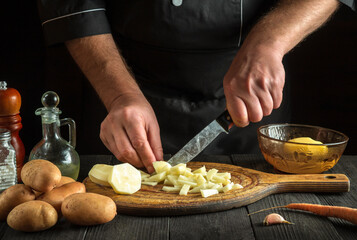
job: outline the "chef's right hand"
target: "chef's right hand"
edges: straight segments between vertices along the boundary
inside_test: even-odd
[[[259,122],[263,117],[271,114],[273,110],[278,108],[282,102],[283,94],[283,90],[285,82],[285,71],[282,62],[283,54],[277,49],[270,46],[260,45],[254,45],[252,40],[244,43],[238,52],[224,78],[223,85],[227,103],[227,108],[235,124],[240,127],[245,127],[251,122]]]
[[[154,161],[163,160],[163,151],[161,143],[159,126],[154,112],[151,106],[143,95],[142,93],[126,93],[118,97],[113,101],[108,109],[109,113],[102,123],[100,131],[100,138],[105,145],[116,157],[120,161],[129,163],[138,168],[145,167],[151,174],[154,170],[152,165]]]

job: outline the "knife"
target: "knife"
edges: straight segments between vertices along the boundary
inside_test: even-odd
[[[193,138],[180,150],[172,157],[167,162],[173,166],[174,166],[180,163],[186,163],[190,161],[195,157],[211,143],[219,134],[223,132],[228,134],[230,129],[233,125],[233,122],[227,110],[225,110],[218,118],[213,121],[202,130]]]

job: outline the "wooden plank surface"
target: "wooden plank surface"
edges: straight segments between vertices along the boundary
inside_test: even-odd
[[[66,239],[75,240],[79,240],[84,239],[86,235],[87,227],[76,226],[63,219],[61,219],[55,226],[50,229],[44,231],[33,233],[28,233],[24,232],[16,231],[8,227],[6,229],[1,239],[4,240],[21,240],[25,239],[36,240],[62,240]],[[4,222],[3,224],[7,226]]]
[[[317,197],[322,204],[331,205],[352,207],[353,208],[357,208],[357,174],[356,176],[357,170],[357,156],[344,156],[340,159],[340,163],[338,164],[332,169],[328,172],[335,173],[344,172],[351,180],[350,193],[344,194],[338,194],[334,195],[330,194],[316,194]],[[343,220],[338,219],[334,218],[329,218],[335,228],[339,234],[343,239],[357,239],[357,227]]]
[[[256,239],[341,239],[338,233],[331,222],[326,218],[303,212],[280,209],[275,209],[267,212],[256,214],[250,216],[255,233]],[[319,203],[318,199],[312,194],[302,194],[297,193],[293,194],[285,194],[270,196],[263,200],[248,206],[248,212],[253,212],[262,209],[268,208],[272,206],[281,206],[293,202],[304,202]],[[278,213],[288,220],[294,223],[294,225],[283,224],[270,226],[264,226],[262,224],[264,217],[271,213]]]
[[[313,214],[300,211],[281,209],[277,209],[250,216],[256,239],[347,239],[357,239],[357,227],[345,221],[337,219],[321,217]],[[288,193],[276,194],[265,198],[248,206],[248,212],[251,213],[261,209],[293,203],[303,202],[321,204],[347,206],[356,208],[356,184],[357,179],[356,174],[356,157],[348,156],[343,156],[338,164],[332,169],[324,173],[345,173],[351,180],[350,192],[346,193]],[[274,168],[266,163],[263,157],[251,156],[245,156],[237,155],[232,158],[234,164],[246,167],[250,167],[262,171],[274,173]],[[286,220],[296,223],[293,225],[287,225],[263,226],[262,222],[265,216],[273,212],[280,213]]]
[[[255,239],[249,218],[247,216],[247,211],[245,207],[214,213],[201,214],[186,216],[170,217],[170,240],[191,239],[223,239],[248,240]]]
[[[199,214],[187,216],[165,217],[137,217],[118,214],[112,222],[101,225],[89,227],[82,227],[71,224],[63,219],[52,228],[38,233],[23,233],[10,229],[5,222],[0,222],[0,240],[7,240],[28,239],[32,240],[53,239],[92,239],[171,239],[175,240],[184,239],[222,239],[226,240],[235,239],[255,239],[259,240],[272,239],[276,240],[283,239],[328,239],[357,239],[357,226],[338,219],[321,217],[308,213],[297,211],[278,209],[274,210],[282,215],[287,219],[295,223],[294,225],[287,225],[263,226],[262,222],[266,214],[270,212],[248,216],[248,213],[264,208],[296,202],[306,202],[357,207],[357,158],[353,156],[343,156],[338,164],[327,173],[344,173],[351,179],[351,191],[347,193],[284,193],[272,195],[247,206],[215,213]],[[275,173],[273,168],[259,155],[236,155],[231,158],[227,156],[200,156],[199,161],[228,163],[269,173]],[[81,156],[81,170],[80,177],[85,178],[90,168],[96,163],[116,164],[117,160],[111,156]]]
[[[123,239],[127,240],[150,239],[161,240],[168,239],[169,231],[169,218],[165,217],[137,217],[120,214],[116,216],[114,220],[106,224],[90,227],[87,232],[85,239],[87,240],[110,239]]]

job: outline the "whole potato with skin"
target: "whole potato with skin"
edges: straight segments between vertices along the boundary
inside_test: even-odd
[[[91,193],[79,193],[77,194],[73,194],[66,198],[63,202],[61,208],[63,216],[69,221],[74,224],[86,226],[101,224],[111,221],[116,215],[116,205],[114,201],[110,198],[99,194]]]
[[[60,181],[56,186],[54,189],[60,187],[65,184],[73,182],[76,182],[73,178],[65,176],[61,176],[61,180]],[[44,194],[44,193],[36,191],[37,190],[33,190],[34,194],[35,192],[36,198],[43,194]]]
[[[8,188],[3,192],[1,193],[0,198],[0,221],[4,221],[7,217],[11,210],[18,205],[25,202],[30,201],[35,199],[35,195],[31,188],[23,184],[17,184]]]
[[[24,184],[39,192],[46,192],[50,191],[60,182],[61,178],[61,173],[58,167],[49,161],[40,159],[32,160],[26,163],[23,167],[21,171],[21,177]]]
[[[45,230],[53,226],[57,223],[58,217],[57,212],[52,205],[46,202],[37,200],[32,200],[34,201],[29,201],[21,204],[15,207],[9,214],[7,218],[7,224],[12,228],[19,231],[29,232],[33,232]]]
[[[43,193],[32,189],[32,190],[34,193],[36,197],[36,198],[41,195],[43,194]]]
[[[57,187],[55,188],[60,187],[65,184],[73,182],[76,182],[73,178],[65,176],[61,176],[61,180],[60,181],[56,186]]]
[[[43,194],[36,198],[36,200],[41,200],[46,202],[52,205],[56,210],[58,214],[61,214],[61,206],[64,199],[69,196],[75,193],[85,193],[86,189],[84,184],[80,182],[71,182],[55,188],[52,190]]]

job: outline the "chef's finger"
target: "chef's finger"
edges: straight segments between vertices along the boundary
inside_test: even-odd
[[[139,125],[131,125],[126,128],[126,130],[130,140],[131,144],[139,156],[141,161],[150,174],[154,171],[153,165],[151,164],[156,161],[155,156],[152,150],[148,141],[147,134],[143,126]]]
[[[138,168],[140,168],[144,166],[138,155],[136,151],[133,147],[131,143],[129,134],[122,128],[118,128],[120,129],[116,129],[115,133],[113,137],[114,137],[115,146],[119,153],[117,157],[119,161],[127,162],[133,165]]]
[[[270,95],[272,96],[273,104],[273,108],[276,109],[281,105],[283,97],[283,91],[285,83],[285,72],[282,70],[278,75],[270,80],[268,90],[269,88]]]
[[[148,134],[148,140],[151,148],[155,156],[157,162],[163,160],[163,150],[160,135],[160,131],[159,126],[156,121],[155,122],[149,125]]]
[[[262,110],[263,116],[267,116],[271,114],[273,109],[273,99],[268,89],[264,89],[258,88],[260,89],[256,89],[256,94],[259,100],[260,106]]]
[[[247,110],[248,116],[248,120],[252,122],[259,122],[263,117],[263,112],[260,101],[259,101],[258,97],[254,94],[249,94],[251,95],[245,96],[245,98],[243,100]]]
[[[273,108],[275,109],[279,108],[282,102],[283,96],[283,90],[277,89],[273,89],[270,91],[271,97],[272,95],[273,104]]]
[[[116,147],[115,142],[110,130],[107,129],[107,126],[105,121],[103,121],[103,122],[101,125],[100,134],[100,138],[103,143],[110,152],[118,159],[119,159],[119,152]]]
[[[100,138],[102,142],[108,150],[114,154],[115,155],[116,155],[112,150],[109,143],[104,135],[104,132],[103,134],[101,130],[100,134]]]
[[[246,106],[244,102],[241,98],[234,97],[229,100],[227,98],[227,109],[230,114],[235,125],[239,127],[244,127],[248,125],[249,125],[248,115]]]
[[[118,160],[120,155],[118,150],[117,149],[113,138],[110,138],[112,139],[108,141],[107,139],[104,135],[100,134],[100,137],[103,143],[110,152],[111,152]]]

